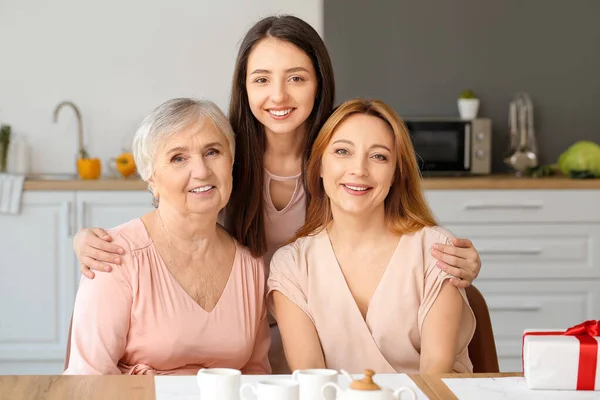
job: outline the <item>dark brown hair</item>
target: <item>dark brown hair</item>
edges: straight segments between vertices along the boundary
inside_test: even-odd
[[[345,102],[337,108],[321,129],[315,141],[305,174],[307,182],[306,188],[313,198],[308,206],[305,225],[297,232],[295,239],[317,233],[323,229],[332,219],[330,204],[321,179],[321,170],[322,158],[337,128],[350,116],[356,114],[363,114],[373,116],[382,120],[391,128],[394,136],[395,150],[397,163],[394,174],[394,181],[384,202],[385,206],[385,218],[388,228],[398,234],[402,234],[416,231],[426,226],[433,226],[437,223],[425,199],[421,186],[421,176],[416,159],[414,148],[407,129],[402,120],[394,110],[383,102],[376,100],[354,99]]]
[[[264,198],[263,194],[264,176],[264,157],[266,137],[263,125],[255,118],[250,109],[246,87],[247,64],[249,56],[254,46],[264,38],[270,37],[291,43],[306,53],[311,60],[318,80],[317,92],[314,107],[306,122],[307,131],[303,146],[302,172],[305,169],[315,137],[331,113],[334,105],[335,89],[332,64],[326,47],[319,35],[308,23],[294,16],[283,15],[264,18],[253,26],[248,32],[242,42],[237,57],[233,80],[229,111],[230,122],[236,135],[236,154],[233,170],[233,185],[232,196],[227,208],[226,223],[231,234],[255,256],[262,256],[267,249],[263,218]],[[307,204],[310,199],[307,192]]]

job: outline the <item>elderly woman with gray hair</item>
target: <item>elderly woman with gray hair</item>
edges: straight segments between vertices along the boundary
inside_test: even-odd
[[[143,122],[134,138],[133,153],[141,178],[147,181],[154,196],[156,209],[141,217],[122,224],[110,231],[113,241],[126,250],[121,264],[112,264],[113,274],[99,274],[94,280],[82,278],[75,303],[69,364],[65,374],[194,374],[201,368],[224,367],[239,369],[246,374],[267,374],[271,372],[267,356],[270,342],[264,297],[265,278],[261,259],[254,258],[217,223],[219,212],[225,207],[231,194],[234,153],[234,135],[227,119],[213,102],[174,98],[155,109]]]

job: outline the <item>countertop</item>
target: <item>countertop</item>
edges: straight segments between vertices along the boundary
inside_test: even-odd
[[[458,189],[465,190],[506,190],[510,189],[518,190],[555,189],[600,189],[600,179],[573,180],[562,176],[539,178],[516,177],[511,175],[493,175],[478,177],[423,177],[423,189],[430,190]],[[27,179],[24,184],[24,190],[76,191],[132,191],[147,190],[147,183],[139,179],[108,178],[96,180],[53,180],[47,179],[41,180]]]

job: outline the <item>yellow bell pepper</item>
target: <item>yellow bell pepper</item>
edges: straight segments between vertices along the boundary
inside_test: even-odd
[[[78,173],[81,179],[88,180],[92,180],[100,178],[101,174],[101,164],[100,159],[96,158],[79,158],[77,161],[77,167]]]
[[[128,177],[136,172],[136,167],[134,159],[132,153],[123,153],[116,158],[116,167],[123,177]]]

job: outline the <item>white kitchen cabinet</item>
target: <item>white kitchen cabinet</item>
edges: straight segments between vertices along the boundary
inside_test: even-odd
[[[521,372],[521,337],[524,329],[564,329],[588,319],[600,319],[600,190],[431,190],[426,192],[429,203],[440,224],[458,236],[470,239],[478,251],[482,260],[482,270],[475,283],[487,301],[493,326],[501,372]]]
[[[152,209],[150,193],[142,191],[88,191],[84,192],[64,191],[24,191],[21,213],[17,215],[0,215],[0,374],[60,374],[63,368],[68,328],[80,275],[78,265],[72,249],[73,236],[79,228],[94,226],[112,228],[135,217],[139,217]]]
[[[64,356],[67,331],[75,290],[72,279],[75,269],[75,258],[72,251],[72,234],[75,227],[75,192],[28,191],[23,194],[21,214],[17,215],[0,215],[0,374],[22,374],[57,373],[61,371]]]

